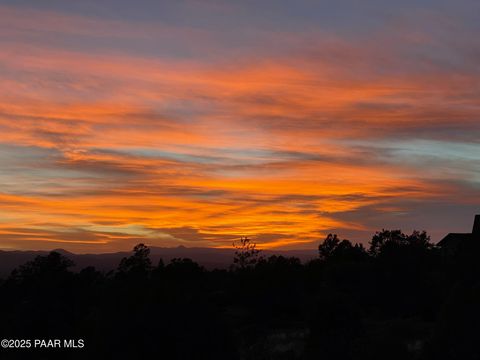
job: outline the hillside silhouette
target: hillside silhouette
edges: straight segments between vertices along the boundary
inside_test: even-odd
[[[218,269],[228,269],[232,262],[234,255],[235,249],[231,248],[214,248],[186,247],[181,246],[177,247],[150,247],[150,257],[153,263],[157,263],[161,259],[166,262],[170,262],[173,258],[189,258],[198,263],[209,270]],[[74,265],[70,269],[77,272],[86,267],[92,266],[101,271],[107,272],[116,269],[121,259],[130,255],[130,252],[101,253],[97,254],[80,254],[72,253],[63,249],[56,249],[52,251],[58,252],[74,261]],[[48,255],[49,251],[4,251],[0,250],[0,278],[5,278],[9,276],[12,270],[29,261],[34,260],[36,256],[43,256]],[[318,256],[318,251],[311,249],[306,250],[263,250],[262,254],[266,256],[277,255],[281,255],[287,257],[297,257],[303,262],[308,261]]]
[[[40,255],[18,267],[0,282],[0,334],[2,339],[83,339],[86,345],[80,349],[0,349],[1,359],[24,359],[28,354],[40,358],[83,359],[87,357],[113,359],[356,359],[442,360],[453,359],[472,360],[480,358],[476,335],[480,332],[480,240],[476,225],[472,234],[450,234],[436,246],[427,233],[416,231],[406,234],[399,230],[382,230],[373,235],[368,246],[353,243],[330,233],[319,245],[316,258],[305,262],[294,256],[270,255],[258,250],[250,239],[243,238],[233,244],[231,264],[228,268],[208,270],[191,259],[183,257],[152,261],[151,249],[140,243],[110,271],[100,271],[90,265],[76,272],[68,253],[52,252]]]

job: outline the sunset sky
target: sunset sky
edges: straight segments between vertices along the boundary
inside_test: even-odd
[[[314,248],[330,231],[350,240],[366,243],[374,231],[387,228],[428,230],[435,242],[448,232],[469,232],[475,213],[480,213],[480,4],[479,0],[329,1],[298,0],[232,1],[209,0],[147,1],[56,1],[0,1],[0,249],[45,249],[62,248],[77,252],[106,252],[129,249],[140,241],[152,246],[227,247],[239,236],[248,235],[264,248]]]

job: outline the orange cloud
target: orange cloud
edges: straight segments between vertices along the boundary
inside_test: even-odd
[[[479,193],[466,189],[473,181],[467,170],[473,164],[466,151],[447,150],[453,126],[464,143],[478,129],[478,76],[434,67],[431,71],[397,70],[399,55],[388,46],[381,58],[370,53],[372,42],[365,44],[366,50],[348,41],[318,34],[319,51],[302,50],[296,55],[273,53],[263,57],[247,52],[238,61],[212,61],[140,55],[115,49],[70,49],[52,45],[32,46],[32,30],[67,37],[119,37],[129,42],[164,33],[183,39],[191,34],[208,50],[217,42],[205,31],[109,21],[35,11],[36,23],[28,23],[33,10],[26,13],[0,6],[0,17],[10,29],[0,55],[0,68],[5,75],[0,87],[0,156],[2,192],[0,198],[0,247],[41,248],[59,245],[79,252],[124,250],[139,240],[155,245],[229,246],[232,240],[245,234],[257,238],[260,247],[311,247],[330,231],[368,232],[375,230],[370,223],[344,215],[374,209],[379,213],[389,209],[390,213],[414,212],[401,201],[424,202],[443,201],[449,195],[464,206]],[[462,163],[450,173],[428,165],[436,154],[444,164]],[[425,44],[430,39],[412,34],[402,41]],[[426,140],[415,156],[411,156],[412,139]],[[380,63],[388,68],[384,71],[376,71]]]

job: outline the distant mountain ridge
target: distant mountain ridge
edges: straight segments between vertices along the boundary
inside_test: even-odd
[[[173,248],[150,247],[151,252],[150,257],[155,266],[161,258],[167,264],[172,258],[190,258],[206,268],[211,269],[217,268],[222,269],[227,268],[233,261],[234,253],[234,249],[202,248],[189,248],[181,246]],[[130,256],[133,252],[124,252],[93,254],[78,254],[72,253],[63,249],[56,249],[51,251],[56,251],[69,258],[75,263],[73,270],[78,271],[88,266],[94,266],[97,270],[106,271],[112,270],[116,268],[123,257]],[[50,251],[24,251],[16,250],[12,251],[0,250],[0,278],[5,278],[18,266],[22,265],[40,255],[47,255]],[[265,256],[278,255],[289,257],[297,257],[303,262],[310,260],[318,255],[318,251],[314,249],[310,250],[264,250],[261,254]]]

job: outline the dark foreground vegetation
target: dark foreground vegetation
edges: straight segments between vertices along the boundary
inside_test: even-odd
[[[80,349],[0,349],[0,359],[23,358],[32,353],[36,358],[91,359],[351,359],[387,360],[426,359],[479,359],[480,309],[480,264],[478,257],[480,246],[476,241],[467,242],[453,250],[434,246],[426,233],[415,232],[411,235],[385,230],[374,235],[368,248],[329,235],[319,247],[319,258],[302,265],[298,259],[273,256],[264,259],[247,238],[236,245],[237,252],[231,269],[207,271],[190,259],[175,259],[168,263],[152,264],[149,259],[149,249],[141,244],[135,247],[132,255],[122,260],[115,272],[103,273],[91,267],[76,273],[69,271],[72,261],[56,252],[41,256],[17,269],[0,283],[0,337],[8,339],[84,339],[84,347]]]

